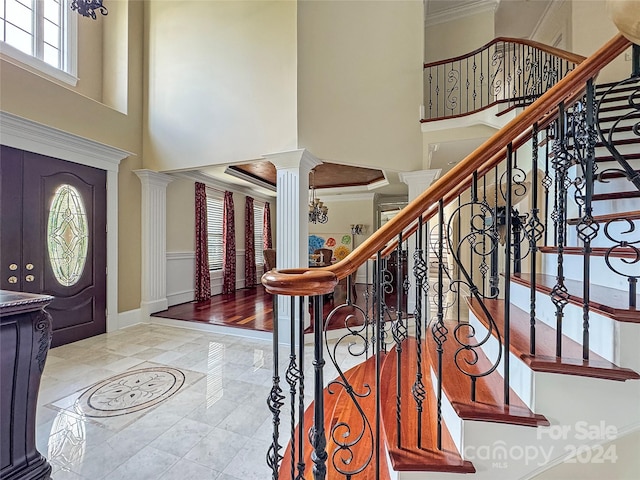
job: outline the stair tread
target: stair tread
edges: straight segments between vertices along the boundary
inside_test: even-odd
[[[598,92],[597,96],[600,97],[604,94],[605,91],[609,90],[609,88],[616,86],[620,82],[610,82],[608,83],[600,84],[596,85],[596,91]],[[612,93],[615,92],[617,93],[627,91],[631,91],[637,89],[637,85],[626,84],[623,86],[619,86],[611,91]]]
[[[625,199],[640,198],[640,191],[636,190],[631,191],[625,191],[617,192],[603,193],[593,194],[592,201],[617,200],[621,199]]]
[[[398,448],[397,443],[396,417],[397,357],[395,347],[386,355],[381,374],[382,399],[392,399],[383,401],[381,407],[381,417],[386,436],[386,446],[394,471],[424,471],[466,473],[474,473],[475,469],[472,463],[462,459],[444,423],[442,427],[442,450],[437,450],[436,437],[436,426],[437,416],[436,401],[431,384],[431,377],[428,372],[426,359],[422,366],[422,380],[427,393],[423,404],[422,425],[422,448],[417,447],[416,429],[418,424],[416,404],[411,389],[417,370],[416,340],[411,337],[404,342],[401,358],[404,371],[401,378],[410,380],[401,383],[402,412],[401,427],[402,448]]]
[[[638,256],[637,251],[631,247],[625,247],[618,246],[613,249],[606,247],[591,247],[591,256],[603,257],[607,255],[612,258],[627,258],[636,259]],[[563,247],[563,254],[574,255],[583,255],[583,247]],[[554,254],[558,253],[558,247],[546,246],[548,247],[539,247],[539,251],[543,253],[549,253]]]
[[[628,292],[598,285],[591,284],[590,291],[590,310],[601,314],[617,321],[636,323],[640,323],[640,310],[628,307]],[[564,283],[567,289],[569,295],[568,302],[581,307],[583,303],[582,297],[583,287],[583,283],[577,280],[565,279]],[[551,275],[541,274],[536,274],[536,290],[549,294],[556,284],[556,277]],[[511,277],[512,281],[528,287],[531,283],[531,275],[527,273],[515,274]],[[640,305],[640,295],[638,295],[637,305]]]
[[[602,223],[610,221],[636,220],[640,220],[640,211],[630,211],[628,212],[618,212],[607,214],[593,216],[593,219],[597,222]],[[567,224],[574,225],[580,224],[581,218],[572,218],[567,220]]]
[[[352,414],[355,414],[357,419],[361,419],[351,401],[345,398],[344,389],[333,388],[324,388],[325,426],[325,433],[327,440],[326,450],[329,456],[326,463],[327,469],[327,478],[341,478],[345,476],[337,472],[332,460],[332,455],[336,450],[336,444],[331,437],[331,428],[338,422],[350,422]],[[369,358],[368,360],[353,367],[343,374],[354,387],[358,391],[365,382],[373,387],[375,380],[375,358]],[[304,422],[305,429],[304,436],[305,453],[304,460],[306,468],[305,468],[304,480],[313,480],[313,463],[311,459],[312,448],[307,433],[313,423],[314,413],[314,403],[312,402],[305,411]],[[291,478],[291,445],[289,442],[284,454],[279,473],[279,478],[283,480]],[[376,479],[374,468],[375,459],[372,459],[368,466],[356,477],[365,480],[372,480]],[[389,471],[385,454],[381,451],[380,460],[380,480],[390,480]],[[360,404],[370,420],[375,418],[375,397],[371,394],[368,398],[373,401],[373,406]],[[366,454],[365,449],[361,448],[353,448],[355,455],[350,464],[357,466],[357,462],[362,460],[362,455]],[[286,424],[285,419],[281,418],[281,430]],[[299,429],[296,425],[296,439],[299,434]],[[336,459],[339,463],[340,456],[338,452]]]
[[[620,367],[593,352],[589,353],[589,360],[582,360],[582,346],[572,339],[564,335],[562,337],[562,357],[557,357],[555,349],[556,341],[556,330],[538,319],[535,324],[535,356],[530,355],[530,314],[512,304],[510,308],[510,351],[524,362],[534,371],[573,375],[622,381],[630,379],[639,379],[640,375],[632,370]],[[485,299],[484,304],[494,321],[499,331],[504,333],[504,315],[505,307],[503,299]],[[480,322],[488,328],[489,323],[476,298],[468,300],[469,306]]]
[[[456,367],[455,354],[461,346],[455,339],[452,334],[458,323],[453,320],[444,322],[450,333],[448,340],[443,343],[443,388],[449,400],[460,418],[469,420],[488,421],[527,426],[549,425],[548,421],[544,416],[533,413],[523,401],[511,389],[509,406],[504,404],[504,386],[503,377],[497,371],[485,376],[477,377],[475,402],[471,400],[470,395],[472,382],[471,377]],[[479,348],[475,350],[477,358],[462,351],[458,359],[468,373],[475,374],[480,374],[490,370],[492,363]],[[429,353],[432,367],[436,372],[438,358],[436,349],[437,345],[432,335],[427,335],[427,349]],[[463,334],[470,344],[476,343],[473,337],[466,337],[467,332],[463,330]],[[467,364],[464,359],[472,360],[474,364]]]
[[[609,94],[615,94],[607,97],[602,100],[602,104],[615,102],[620,101],[628,101],[629,99],[629,95],[615,95],[622,92],[623,91],[614,90]],[[629,91],[634,90],[635,90],[636,87],[631,88],[633,89],[629,89]],[[598,99],[602,99],[602,95],[599,95]],[[628,107],[628,103],[627,105],[620,107]]]
[[[617,178],[626,178],[626,173],[620,170],[608,170],[610,171],[605,171],[596,175],[597,176],[597,180],[600,181]],[[634,170],[635,174],[640,174],[640,170]]]
[[[595,158],[596,162],[612,162],[617,160],[612,156],[598,156]],[[634,154],[626,154],[622,156],[628,161],[631,160],[636,160],[640,159],[640,153],[636,153]]]
[[[620,115],[609,115],[607,116],[603,116],[598,118],[598,121],[601,123],[612,121],[616,121],[620,119]],[[640,113],[632,113],[625,118],[625,120],[634,120],[640,118]]]

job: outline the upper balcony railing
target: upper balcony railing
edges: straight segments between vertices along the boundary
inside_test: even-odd
[[[499,37],[482,47],[472,52],[455,58],[424,64],[424,91],[425,113],[422,122],[427,122],[468,115],[499,104],[505,105],[505,109],[529,105],[583,61],[585,57],[528,40]]]

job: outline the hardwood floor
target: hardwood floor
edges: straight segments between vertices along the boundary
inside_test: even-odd
[[[263,286],[259,285],[253,288],[240,289],[233,293],[213,296],[208,300],[200,302],[190,302],[173,306],[166,310],[152,314],[152,316],[238,328],[267,332],[271,332],[273,328],[273,313],[272,296],[266,292]],[[362,316],[356,312],[357,308],[351,307],[339,309],[331,318],[327,329],[331,330],[345,327],[345,321],[351,314],[353,318],[350,322],[355,325],[362,324]],[[326,297],[323,303],[323,319],[326,319],[330,312],[337,306],[346,303],[346,288],[338,284],[331,299]],[[366,285],[360,284],[356,286],[357,296],[356,304],[363,309],[365,308],[365,294]],[[314,330],[307,328],[306,333]]]
[[[167,310],[153,314],[152,316],[218,325],[237,328],[269,332],[273,330],[272,296],[265,291],[264,287],[260,285],[253,288],[248,288],[237,290],[233,293],[213,296],[208,300],[200,302],[193,302],[172,306]]]

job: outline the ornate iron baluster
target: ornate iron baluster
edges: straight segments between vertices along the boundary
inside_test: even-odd
[[[421,449],[422,443],[422,420],[423,404],[426,397],[426,391],[422,379],[422,340],[423,318],[422,314],[423,300],[423,294],[422,292],[424,280],[427,274],[428,268],[424,259],[423,244],[423,226],[422,219],[418,218],[418,227],[415,235],[416,243],[414,254],[414,263],[413,268],[415,280],[415,295],[416,293],[414,314],[416,329],[416,342],[417,366],[416,377],[412,389],[413,396],[416,403],[417,415],[417,446]]]
[[[290,405],[291,409],[290,418],[291,452],[290,471],[290,479],[295,478],[296,456],[296,437],[295,433],[296,425],[296,398],[298,383],[301,377],[301,370],[297,367],[296,349],[295,342],[296,338],[295,334],[296,330],[295,301],[295,296],[290,297],[290,309],[291,313],[290,324],[290,350],[289,363],[285,377],[290,388],[289,392],[290,396]],[[299,438],[302,438],[302,431],[299,431]],[[303,330],[301,327],[297,330]]]
[[[298,455],[297,472],[296,480],[304,480],[305,469],[304,454],[304,439],[303,435],[304,429],[304,415],[305,411],[304,394],[304,321],[304,307],[305,303],[303,297],[299,297],[299,307],[298,350],[299,363],[298,370],[298,430]],[[294,456],[292,451],[292,459]]]
[[[407,336],[407,328],[403,321],[403,288],[402,255],[402,232],[398,236],[398,245],[396,250],[397,258],[396,281],[396,320],[393,325],[392,330],[392,335],[395,342],[397,359],[396,368],[396,417],[397,439],[397,446],[401,449],[402,443],[401,431],[402,407],[402,382],[403,378],[402,371],[402,359],[403,343]]]
[[[272,480],[278,480],[278,471],[281,459],[280,451],[282,447],[279,443],[280,408],[284,405],[284,398],[280,385],[279,366],[278,316],[278,307],[277,309],[278,300],[277,295],[273,295],[273,366],[272,387],[267,402],[268,407],[272,414],[273,431],[272,438],[272,442],[268,450],[266,458],[268,467],[271,469],[271,473]]]
[[[595,123],[595,92],[592,78],[587,82],[586,101],[586,114],[582,117],[574,117],[578,121],[584,121],[584,125],[576,125],[575,132],[576,153],[584,152],[584,157],[581,156],[585,178],[585,192],[583,201],[584,213],[577,227],[577,233],[583,244],[583,360],[589,360],[589,346],[590,342],[589,334],[590,288],[590,277],[591,243],[596,237],[599,230],[599,224],[595,222],[592,213],[592,199],[594,187],[594,178],[596,170],[595,155],[595,146],[597,142],[597,135],[594,123]]]
[[[550,188],[553,183],[553,180],[549,174],[549,144],[551,140],[551,134],[550,136],[551,127],[547,127],[545,135],[545,174],[542,181],[542,184],[545,190],[544,207],[544,246],[548,245],[548,228],[549,206],[549,192]]]
[[[511,260],[512,218],[512,185],[513,165],[512,163],[513,147],[510,142],[507,148],[507,153],[506,178],[507,176],[505,215],[505,228],[506,232],[505,239],[505,272],[504,303],[505,307],[504,312],[504,346],[505,352],[503,368],[504,368],[503,378],[504,392],[504,399],[505,405],[509,405],[510,401],[510,354],[510,308],[511,304],[510,300]]]
[[[533,125],[532,138],[532,171],[531,210],[526,227],[526,234],[529,240],[531,282],[530,289],[530,354],[535,356],[536,342],[536,309],[537,273],[537,253],[538,249],[537,244],[541,240],[545,230],[539,218],[538,198],[538,125],[537,123]]]
[[[551,299],[556,308],[556,357],[562,357],[562,323],[564,315],[564,308],[568,302],[569,297],[565,283],[563,259],[565,242],[566,208],[568,180],[568,170],[572,163],[570,155],[566,147],[565,110],[563,102],[559,106],[559,113],[557,135],[553,148],[554,157],[552,161],[555,171],[555,190],[554,207],[556,229],[557,261],[557,271],[556,282],[551,292]]]
[[[322,295],[316,295],[313,300],[314,344],[314,423],[309,432],[309,441],[314,450],[311,455],[312,462],[314,463],[313,470],[314,480],[324,480],[326,477],[326,461],[328,457],[326,450],[326,439],[324,421],[324,391],[323,370],[325,363],[323,356],[322,315],[322,303],[323,299]]]
[[[442,199],[439,201],[438,224],[438,229],[439,251],[438,258],[440,259],[438,273],[438,287],[437,291],[438,305],[437,318],[432,327],[432,334],[437,346],[436,348],[438,356],[437,371],[437,385],[436,389],[437,403],[437,448],[442,451],[442,369],[443,345],[447,338],[448,331],[444,323],[443,300],[443,285],[444,277],[443,273],[442,256],[443,229],[444,225],[444,205]]]

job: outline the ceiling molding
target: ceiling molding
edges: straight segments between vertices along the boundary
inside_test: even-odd
[[[255,198],[265,201],[274,201],[275,193],[271,196],[263,194],[236,184],[228,184],[201,172],[197,171],[190,171],[188,172],[175,172],[167,174],[179,178],[200,182],[215,189],[225,191],[231,191]]]
[[[276,192],[276,187],[268,182],[264,181],[257,177],[251,175],[241,170],[227,167],[224,172],[226,174],[240,179],[257,185],[270,191]]]
[[[457,5],[439,12],[429,14],[425,9],[425,25],[427,27],[478,14],[486,12],[495,12],[499,5],[500,0],[475,0],[461,5]]]
[[[334,194],[325,195],[324,193],[320,194],[320,192],[316,191],[317,196],[325,203],[331,202],[364,201],[373,201],[375,194],[370,192],[356,193]]]
[[[49,126],[32,121],[4,111],[0,111],[0,143],[4,145],[81,164],[109,171],[118,171],[120,161],[136,154],[75,135]]]

